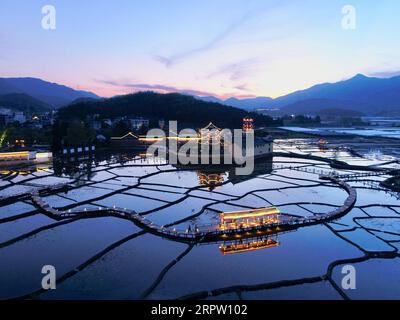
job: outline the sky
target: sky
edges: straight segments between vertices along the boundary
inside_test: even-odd
[[[203,96],[212,95],[222,98],[234,97],[241,98],[260,96],[278,97],[319,83],[340,81],[361,73],[372,76],[385,77],[400,75],[400,43],[398,39],[400,28],[400,0],[333,0],[325,1],[303,0],[114,0],[0,0],[0,77],[35,77],[69,86],[75,89],[88,90],[105,97],[139,91],[180,92]],[[46,5],[52,5],[56,10],[55,30],[47,30],[42,27],[42,8]],[[342,20],[348,16],[341,11],[346,4],[355,7],[355,29],[342,28]]]

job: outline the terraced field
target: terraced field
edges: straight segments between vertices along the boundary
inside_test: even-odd
[[[298,141],[277,141],[275,148],[277,153],[272,162],[258,163],[254,175],[246,177],[236,176],[230,168],[190,169],[175,168],[161,159],[113,156],[103,159],[91,159],[23,169],[2,171],[0,185],[0,298],[75,299],[172,299],[180,298],[215,299],[323,299],[400,298],[400,292],[400,209],[399,194],[384,188],[380,183],[391,177],[386,173],[400,168],[396,162],[355,157],[346,151],[320,150],[306,140]],[[179,230],[200,226],[218,224],[221,212],[277,206],[285,217],[313,219],[321,217],[341,208],[349,195],[341,186],[330,180],[321,180],[319,176],[327,174],[347,177],[346,183],[357,192],[357,200],[350,212],[333,221],[325,221],[288,232],[284,230],[273,234],[258,234],[234,241],[180,241],[165,237],[140,224],[106,210],[114,207],[133,212],[159,226]],[[42,265],[55,265],[57,272],[57,290],[41,291]],[[346,291],[341,288],[342,266],[352,264],[357,269],[357,290]],[[254,249],[254,244],[271,237],[277,245],[229,254],[221,254],[221,246],[248,244],[248,248]],[[51,214],[33,201],[33,193],[57,212],[67,213],[63,217]],[[332,167],[332,160],[344,162],[358,169]],[[364,174],[376,170],[383,174],[371,175]]]

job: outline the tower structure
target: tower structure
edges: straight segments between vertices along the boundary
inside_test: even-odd
[[[243,130],[244,132],[248,132],[254,130],[254,119],[250,117],[247,117],[243,118]]]

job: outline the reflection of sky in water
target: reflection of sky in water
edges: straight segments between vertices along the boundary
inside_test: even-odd
[[[396,129],[385,128],[379,129],[354,129],[348,128],[350,129],[336,128],[313,128],[291,127],[284,127],[285,131],[286,130],[297,132],[312,133],[327,132],[325,131],[332,132],[350,134],[371,137],[377,136],[382,137],[396,138],[400,138],[400,130]]]

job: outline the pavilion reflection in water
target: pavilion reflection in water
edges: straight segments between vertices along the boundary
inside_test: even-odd
[[[201,171],[197,171],[198,181],[199,181],[199,185],[202,186],[208,187],[210,191],[214,190],[216,187],[221,186],[224,182],[227,175],[227,173],[225,172],[213,172]]]
[[[278,224],[280,221],[280,209],[273,207],[269,208],[263,208],[250,210],[231,212],[225,212],[220,214],[220,219],[219,230],[230,232],[236,230]],[[219,248],[222,254],[226,255],[231,254],[240,253],[258,250],[271,248],[279,246],[279,242],[277,241],[276,236],[266,235],[261,237],[253,238],[251,233],[247,233],[250,237],[246,239],[246,234],[239,236],[239,239],[232,240],[229,242],[224,242]]]
[[[214,190],[217,187],[222,185],[225,181],[229,180],[229,182],[233,184],[237,184],[253,178],[258,175],[267,174],[271,173],[273,170],[273,162],[271,158],[266,161],[256,161],[254,164],[254,170],[252,174],[245,176],[241,176],[236,174],[236,170],[237,166],[233,165],[188,165],[184,166],[180,165],[175,166],[179,169],[192,170],[196,170],[200,187],[201,186],[208,187],[210,191]]]
[[[143,162],[143,164],[148,164],[148,159],[147,154],[137,150],[127,151],[128,150],[122,151],[109,150],[107,151],[98,151],[94,153],[78,155],[62,154],[55,157],[54,156],[52,165],[56,176],[66,176],[73,177],[77,175],[85,175],[89,177],[95,173],[95,168],[100,165],[105,165],[116,164],[123,165],[134,160],[138,163]],[[163,160],[155,158],[157,160],[161,162]]]
[[[280,245],[276,237],[266,236],[268,237],[263,237],[255,239],[248,239],[226,242],[219,246],[220,252],[224,255],[228,255],[232,254],[249,252],[258,250],[274,248]]]

